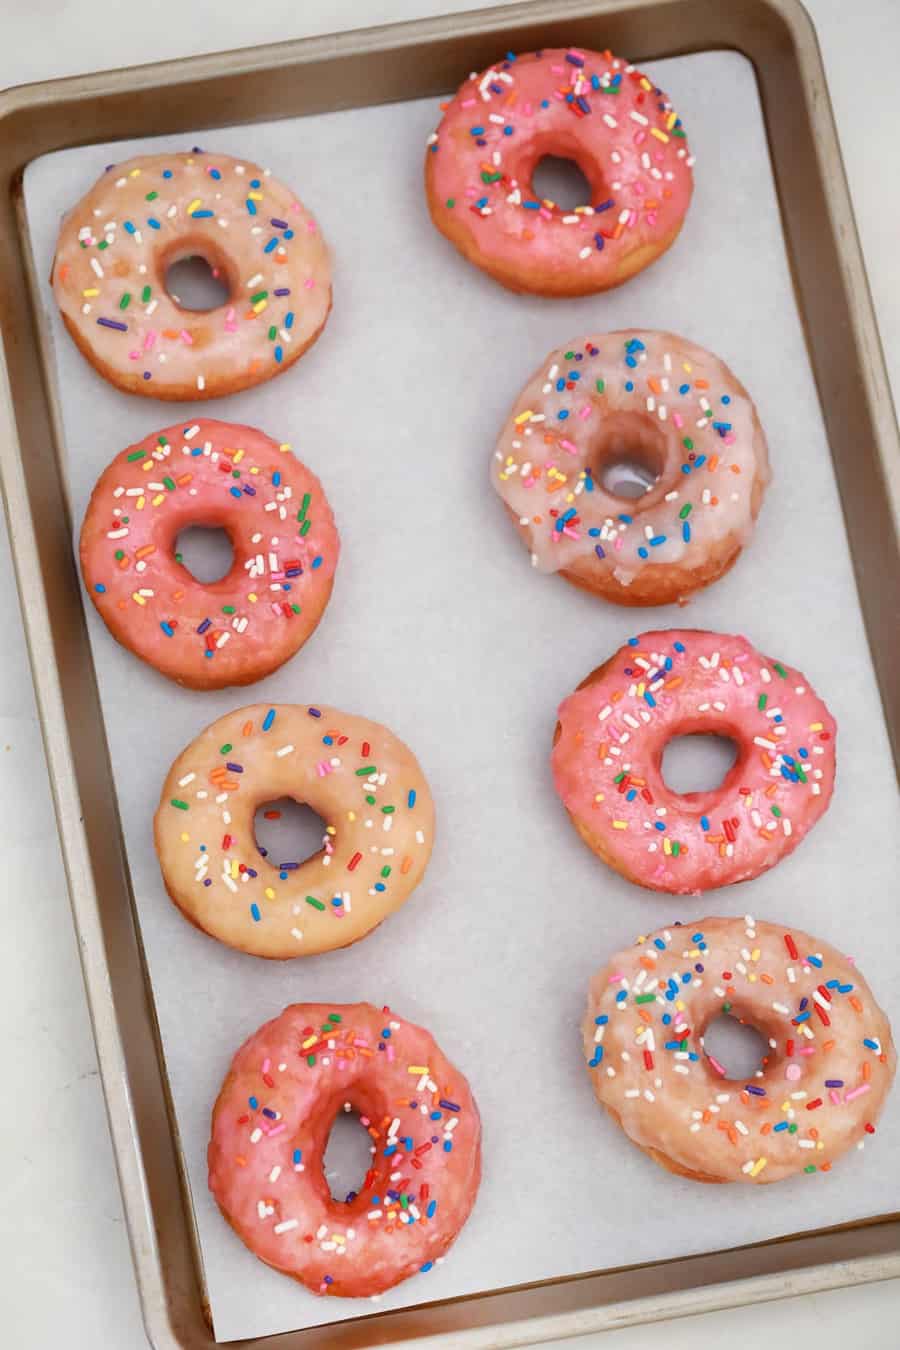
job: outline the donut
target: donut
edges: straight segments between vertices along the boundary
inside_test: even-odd
[[[582,1034],[589,1075],[598,1101],[635,1144],[670,1172],[698,1181],[767,1184],[799,1174],[828,1173],[839,1157],[871,1135],[895,1075],[896,1057],[889,1022],[853,961],[823,941],[786,926],[747,918],[708,918],[659,930],[614,957],[591,981]],[[767,1054],[750,1079],[729,1079],[726,1068],[704,1049],[705,1029],[723,1013],[757,1029],[767,1041]]]
[[[481,1134],[478,1110],[466,1079],[445,1057],[429,1033],[386,1008],[360,1004],[294,1004],[259,1029],[238,1049],[213,1110],[208,1157],[209,1187],[225,1219],[255,1256],[320,1295],[359,1297],[378,1295],[416,1273],[427,1273],[441,1261],[471,1212],[481,1178]],[[372,1162],[359,1191],[339,1201],[332,1196],[323,1171],[323,1155],[332,1125],[340,1110],[355,1111],[371,1137]]]
[[[554,786],[580,836],[603,861],[629,880],[647,888],[675,894],[698,893],[758,876],[792,851],[826,810],[834,787],[836,723],[801,672],[757,652],[745,637],[693,630],[652,631],[631,639],[560,705],[551,759]],[[660,770],[664,748],[673,737],[706,733],[730,738],[737,746],[737,758],[718,789],[680,794],[667,787]]]
[[[532,566],[543,573],[559,572],[568,582],[618,604],[636,606],[680,602],[730,569],[750,537],[770,476],[766,438],[750,396],[722,360],[687,340],[666,332],[630,330],[580,338],[550,353],[518,396],[502,430],[492,462],[492,482],[529,551]],[[618,495],[605,484],[605,476],[626,460],[644,468],[647,488],[637,499]]]
[[[257,704],[226,714],[204,730],[175,760],[163,785],[154,824],[155,843],[164,884],[173,902],[194,925],[233,948],[259,956],[283,960],[346,946],[363,937],[405,902],[422,878],[430,856],[434,834],[434,809],[429,788],[414,754],[389,729],[375,722],[321,705]],[[254,814],[259,806],[286,797],[307,805],[326,821],[322,850],[304,861],[267,859],[255,841]]]
[[[120,643],[171,679],[189,688],[208,689],[252,683],[278,668],[304,644],[318,625],[330,596],[340,543],[331,510],[318,479],[283,445],[253,428],[205,419],[170,426],[121,451],[96,481],[79,536],[83,582],[106,626]],[[235,554],[229,572],[217,582],[203,583],[193,577],[174,550],[179,532],[193,525],[223,528]]]
[[[470,75],[446,107],[442,121],[427,143],[425,173],[427,201],[433,222],[467,259],[511,290],[547,296],[580,296],[617,286],[649,265],[674,242],[693,193],[693,163],[682,122],[666,97],[647,76],[611,54],[569,48],[508,56],[479,74]],[[590,192],[589,201],[569,209],[537,196],[531,178],[538,163],[548,155],[573,161],[585,176]]]
[[[165,400],[193,401],[222,396],[262,383],[292,365],[321,334],[331,306],[331,272],[328,251],[314,218],[287,187],[253,163],[195,149],[191,152],[137,156],[110,167],[62,221],[50,278],[65,326],[83,355],[104,378],[124,391]],[[199,255],[228,286],[228,302],[217,310],[188,310],[166,288],[167,271],[175,262]]]

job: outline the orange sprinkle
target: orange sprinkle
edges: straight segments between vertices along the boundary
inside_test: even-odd
[[[253,721],[248,721],[243,724],[241,733],[243,737],[247,737],[252,734],[253,728]]]
[[[761,981],[767,985],[771,985],[775,983],[774,978],[770,975],[766,973],[762,973],[759,977]]]
[[[401,866],[401,874],[406,875],[409,871],[412,865],[412,858],[408,854],[403,860]]]
[[[709,472],[714,472],[718,466],[719,462],[719,457],[717,454],[713,454],[707,462],[707,468]]]
[[[862,1075],[863,1081],[868,1082],[871,1077],[871,1066],[868,1061],[864,1061],[862,1065]]]
[[[832,1162],[825,1162],[820,1165],[819,1170],[823,1172],[827,1172],[831,1170]]]
[[[137,549],[135,553],[135,558],[139,560],[152,555],[156,550],[156,545],[148,544]]]
[[[654,394],[658,394],[662,393],[662,389],[658,381],[653,377],[648,377],[647,382],[650,389]]]
[[[118,560],[118,566],[120,570],[127,570],[130,565],[130,558],[126,554],[122,559]]]
[[[852,995],[847,999],[853,1009],[859,1014],[862,1014],[862,1006],[860,1001],[856,995]]]
[[[734,473],[740,475],[742,471],[739,465],[733,463],[729,465],[730,470]]]
[[[824,1042],[822,1047],[823,1051],[827,1053],[833,1049],[836,1043],[835,1040],[831,1039]]]
[[[234,1159],[235,1163],[241,1167],[247,1167],[247,1159],[242,1155],[236,1155]]]
[[[707,389],[710,387],[708,381],[702,378],[694,378],[694,384],[696,388],[701,389]]]
[[[176,479],[178,486],[186,486],[192,481],[193,475],[190,473],[185,473]]]
[[[771,1122],[767,1121],[761,1124],[760,1129],[760,1134],[764,1136],[769,1134],[772,1130],[772,1126]]]

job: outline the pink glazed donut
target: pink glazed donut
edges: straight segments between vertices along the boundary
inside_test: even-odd
[[[626,878],[650,889],[678,894],[697,893],[758,876],[792,851],[827,809],[834,786],[836,725],[827,708],[800,672],[758,653],[745,637],[692,630],[653,631],[631,639],[561,704],[552,757],[554,785],[580,835],[599,857]],[[720,786],[713,791],[678,794],[667,787],[660,772],[663,750],[672,737],[709,732],[731,738],[738,746],[737,759]]]
[[[187,420],[153,434],[117,455],[95,485],[81,530],[80,557],[84,582],[97,609],[114,638],[168,677],[190,688],[208,689],[252,683],[280,667],[307,641],[321,618],[330,595],[340,544],[332,513],[318,479],[283,445],[252,428],[207,419]],[[231,570],[217,582],[200,583],[174,554],[178,533],[193,524],[225,529],[235,552]]]
[[[467,80],[447,106],[440,127],[429,139],[425,170],[427,199],[433,222],[464,256],[511,290],[549,296],[589,295],[615,286],[649,265],[671,245],[680,229],[693,192],[692,160],[683,126],[665,95],[646,76],[608,51],[602,52],[557,48],[506,58]],[[551,155],[574,161],[590,187],[590,200],[569,210],[536,195],[531,178],[540,160]]]
[[[449,1063],[428,1032],[388,1010],[360,1004],[294,1004],[251,1036],[236,1054],[213,1110],[211,1138],[208,1150],[209,1186],[226,1220],[256,1257],[323,1296],[362,1297],[378,1295],[411,1275],[429,1272],[443,1257],[470,1214],[481,1178],[481,1131],[478,1109],[464,1076]],[[339,1201],[331,1195],[323,1170],[323,1155],[334,1119],[340,1111],[356,1111],[371,1138],[372,1162],[359,1192]]]

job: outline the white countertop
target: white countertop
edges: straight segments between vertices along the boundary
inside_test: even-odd
[[[0,591],[0,622],[6,656],[0,668],[0,815],[5,825],[0,877],[13,937],[0,947],[0,1018],[7,1031],[11,1063],[0,1089],[0,1152],[8,1177],[0,1210],[0,1307],[4,1324],[3,1343],[24,1350],[66,1345],[67,1350],[141,1350],[144,1340],[69,911],[5,529],[0,525],[0,574],[10,580]],[[4,15],[0,86],[372,24],[479,7],[459,0],[305,0],[269,0],[265,6],[238,5],[232,0],[154,0],[154,4],[99,7],[84,0],[29,0]],[[900,390],[900,252],[896,243],[900,185],[896,174],[894,74],[900,66],[900,13],[894,0],[856,0],[849,13],[845,0],[806,0],[817,25],[894,393]],[[791,1345],[809,1340],[819,1350],[890,1343],[900,1289],[892,1282],[586,1338],[570,1344],[613,1350],[645,1350],[664,1342],[667,1350],[746,1349],[768,1339]]]

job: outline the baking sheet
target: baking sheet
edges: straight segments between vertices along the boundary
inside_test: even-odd
[[[324,481],[344,540],[333,600],[314,639],[286,668],[247,691],[181,692],[115,646],[91,608],[89,620],[132,877],[195,1208],[216,1337],[227,1341],[589,1270],[712,1250],[900,1209],[900,1099],[891,1099],[868,1155],[850,1154],[832,1173],[767,1188],[705,1188],[665,1174],[633,1147],[593,1104],[577,1031],[589,974],[641,930],[714,912],[786,920],[851,950],[889,1009],[900,987],[893,954],[900,925],[891,898],[900,861],[900,812],[887,739],[858,608],[830,459],[788,271],[752,66],[732,52],[658,61],[651,69],[684,117],[698,161],[696,197],[681,237],[666,258],[617,293],[583,300],[550,302],[507,294],[467,265],[429,225],[421,185],[421,149],[439,114],[432,99],[214,133],[63,151],[28,166],[24,193],[40,275],[48,275],[59,218],[113,158],[193,144],[258,159],[292,185],[316,213],[335,254],[335,309],[319,344],[280,380],[201,410],[287,439]],[[210,1107],[233,1051],[249,1032],[291,1000],[383,1001],[429,1028],[471,1080],[485,1123],[484,1183],[473,1215],[445,1264],[371,1303],[320,1300],[255,1261],[221,1220],[206,1191],[205,1153]],[[754,394],[768,434],[776,476],[752,543],[734,571],[686,608],[625,612],[534,573],[487,480],[492,445],[516,391],[550,349],[584,332],[630,326],[672,328],[720,353]],[[840,724],[838,786],[829,814],[799,851],[757,881],[691,901],[651,895],[617,878],[580,844],[552,790],[547,759],[556,703],[631,633],[669,624],[745,631],[761,649],[799,665],[828,701]],[[425,881],[400,913],[352,950],[278,966],[233,953],[189,927],[165,898],[152,846],[152,813],[168,763],[202,726],[231,708],[259,699],[329,703],[385,721],[416,749],[438,806],[438,841]],[[95,478],[116,450],[185,415],[188,408],[120,395],[92,373],[62,331],[46,286],[47,321],[55,344],[74,518],[79,521]]]

